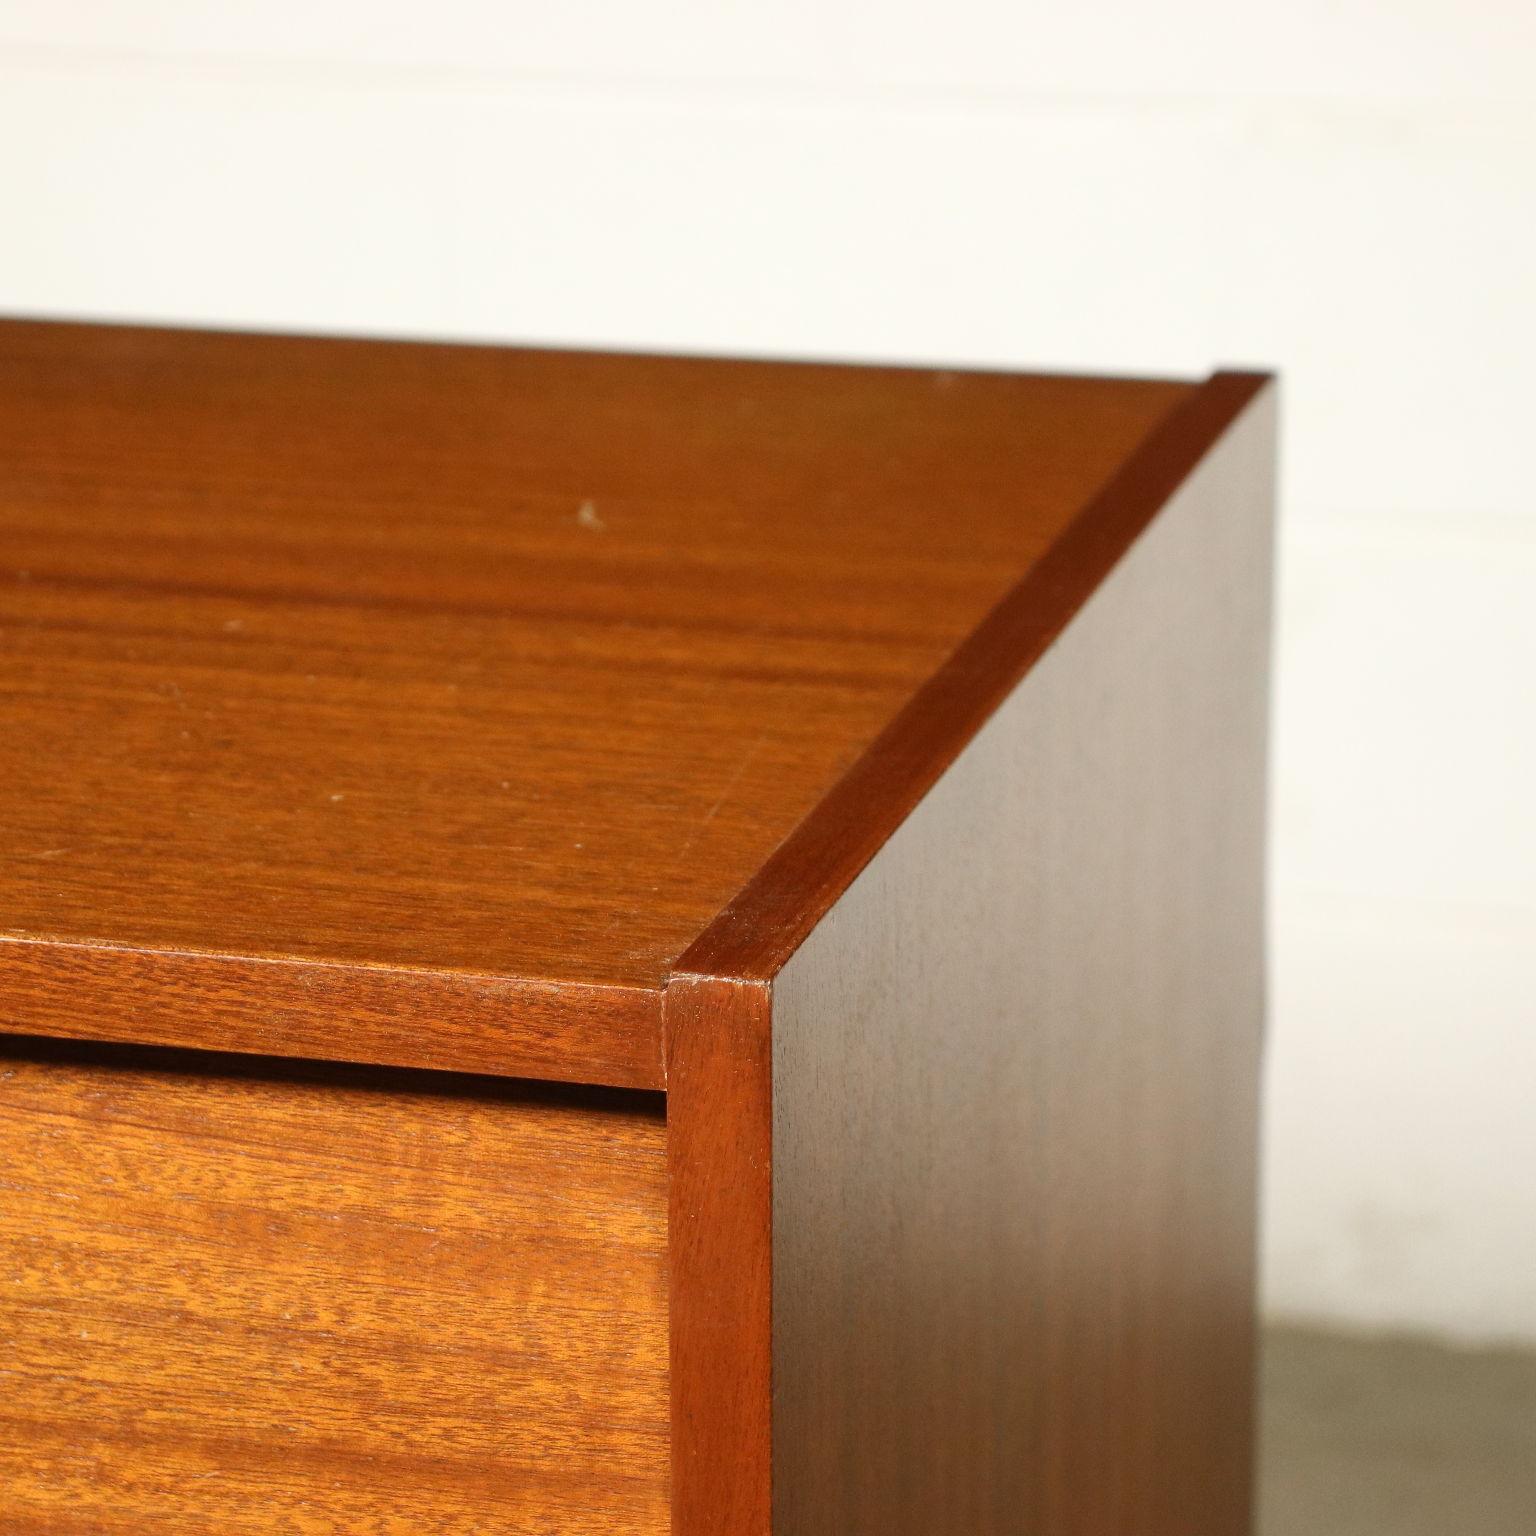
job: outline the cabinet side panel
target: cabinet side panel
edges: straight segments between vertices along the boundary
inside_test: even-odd
[[[667,1529],[668,1433],[665,1265],[665,1126],[660,1096],[563,1093],[525,1085],[422,1075],[184,1064],[183,1056],[9,1040],[0,1049],[0,1530],[102,1536],[264,1536],[270,1532],[413,1536],[482,1533],[660,1533]]]
[[[1251,1464],[1256,1106],[1263,996],[1263,833],[1274,391],[1247,408],[1061,636],[781,971],[773,989],[773,1527],[784,1536],[983,1536],[987,1533],[1232,1536],[1248,1528]]]

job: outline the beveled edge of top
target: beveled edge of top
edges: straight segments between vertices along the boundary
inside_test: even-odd
[[[937,780],[1026,675],[1215,443],[1275,377],[1269,372],[1220,370],[1175,403],[1059,537],[927,681],[677,961],[668,980],[718,978],[759,984],[771,980]]]

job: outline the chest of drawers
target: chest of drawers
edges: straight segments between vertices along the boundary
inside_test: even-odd
[[[1264,378],[1222,373],[1200,384],[644,357],[6,322],[0,341],[0,1530],[23,1533],[626,1533],[733,1536],[1237,1533],[1246,1528],[1250,1462],[1255,1098],[1262,1009],[1262,864],[1273,390]]]

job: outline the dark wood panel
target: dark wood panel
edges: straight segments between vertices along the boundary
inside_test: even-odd
[[[725,1297],[757,1297],[772,1265],[779,1129],[762,1123],[777,1100],[760,994],[817,924],[834,922],[854,880],[943,775],[1059,638],[1172,496],[1182,489],[1264,386],[1254,375],[1221,375],[1168,415],[1064,537],[911,702],[680,962],[666,1001],[674,1229],[686,1221],[730,1231],[732,1241],[679,1248],[673,1263],[675,1536],[768,1533],[775,1452],[761,1394],[743,1389],[772,1376],[776,1399],[823,1392],[815,1431],[793,1430],[842,1458],[841,1471],[866,1450],[859,1423],[899,1409],[906,1389],[894,1340],[863,1386],[877,1402],[852,1402],[849,1384],[827,1383],[846,1362],[832,1346],[820,1360],[808,1343],[775,1372],[763,1313],[720,1316]],[[903,1161],[881,1168],[871,1121],[904,1127],[907,1157],[922,1161],[929,1114],[970,1094],[981,1108],[1017,1085],[988,1079],[995,1053],[983,1037],[978,1061],[967,1060],[965,1032],[916,1052],[904,1077],[880,1046],[881,1025],[852,1008],[826,1023],[828,1047],[845,1053],[845,1069],[825,1062],[823,1084],[792,1083],[789,1093],[813,1096],[834,1154],[870,1155],[881,1213],[900,1225],[905,1197],[895,1177]],[[1256,645],[1264,635],[1265,594],[1221,589],[1220,554],[1185,547],[1186,568],[1166,592],[1160,622],[1172,633],[1184,623],[1180,582],[1206,602],[1239,604],[1231,619]],[[878,957],[893,966],[943,944],[955,914],[934,904]],[[969,1263],[961,1237],[983,1256],[1005,1240],[1013,1214],[993,1209],[997,1231],[973,1221],[957,1239],[951,1265]],[[1268,484],[1259,465],[1234,500],[1235,525],[1244,539],[1256,537],[1244,514],[1264,505]],[[1262,670],[1233,655],[1234,685],[1252,709],[1262,703]],[[1010,849],[955,848],[963,868],[979,859],[979,890]],[[1103,700],[1085,695],[1068,725],[1080,734],[1102,724]],[[931,1463],[930,1447],[905,1444],[899,1487]],[[833,1243],[824,1258],[852,1272],[896,1248],[843,1255]],[[942,1326],[942,1314],[914,1304],[900,1314],[917,1332]],[[1257,772],[1252,742],[1223,759],[1237,776]],[[995,1169],[969,1163],[951,1172],[989,1188]],[[1005,1422],[1017,1387],[1003,1382],[994,1407]],[[858,1301],[847,1296],[850,1339],[861,1337]],[[964,1458],[934,1478],[975,1479]],[[880,1529],[879,1518],[864,1510],[845,1530]],[[1240,873],[1252,874],[1253,849],[1233,850]],[[806,1514],[806,1530],[833,1529],[829,1516]],[[1240,1116],[1252,1093],[1247,1079],[1237,1083]],[[774,1528],[799,1533],[798,1517],[786,1513]],[[1037,1450],[1014,1439],[1006,1451],[1022,1458]],[[980,1370],[971,1385],[997,1384],[995,1371]],[[1044,861],[1030,877],[1045,885],[1053,871]],[[829,1489],[828,1509],[849,1512]],[[819,1127],[798,1127],[809,1144]],[[1063,1073],[1080,1065],[1068,1050]],[[752,1489],[749,1510],[734,1504]]]
[[[626,1083],[657,1081],[662,985],[673,963],[1016,579],[1029,570],[1188,387],[1173,383],[672,359],[8,322],[0,336],[0,937],[101,948],[90,964],[0,951],[0,1026],[153,1040],[483,1068],[495,1038],[502,1072]],[[292,961],[269,1012],[252,999],[249,972],[219,978],[220,958]]]
[[[773,1530],[803,1536],[877,1530],[886,1536],[1239,1536],[1248,1529],[1252,1422],[1256,1104],[1263,995],[1263,850],[1273,396],[1254,402],[773,980],[772,1015]]]
[[[668,1528],[668,1469],[664,1120],[659,1095],[587,1094],[451,1077],[291,1068],[269,1076],[260,1066],[14,1040],[0,1046],[0,1520],[8,1536],[192,1536],[290,1533],[646,1533]]]

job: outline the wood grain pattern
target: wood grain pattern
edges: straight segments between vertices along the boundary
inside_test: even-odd
[[[221,1050],[268,1054],[281,1050],[312,1060],[343,1060],[350,1053],[375,1064],[505,1074],[621,1087],[657,1088],[665,1079],[653,997],[636,989],[594,988],[575,983],[537,983],[468,972],[332,964],[286,958],[151,950],[89,942],[0,937],[0,1030],[167,1044],[214,1041]]]
[[[774,1070],[777,1028],[759,1017],[763,993],[851,886],[936,783],[1075,622],[1093,593],[1170,502],[1210,473],[1203,465],[1265,386],[1260,376],[1226,374],[1178,404],[1081,514],[1055,551],[1040,561],[887,728],[741,894],[684,955],[667,991],[673,1228],[705,1211],[733,1242],[677,1246],[672,1268],[675,1536],[767,1536],[772,1486],[782,1473],[760,1399],[740,1391],[741,1382],[773,1377],[775,1402],[805,1392],[821,1403],[817,1431],[848,1460],[863,1446],[857,1421],[903,1400],[890,1339],[873,1410],[835,1386],[817,1398],[840,1363],[834,1350],[819,1364],[810,1348],[774,1371],[771,1331],[756,1311],[721,1321],[721,1296],[755,1296],[777,1261],[773,1233],[779,1148]],[[996,1048],[983,1037],[980,1067],[965,1057],[963,1031],[941,1053],[927,1043],[903,1076],[878,1046],[878,1020],[853,1041],[843,1031],[864,1028],[856,1011],[827,1021],[827,1040],[848,1048],[848,1067],[826,1062],[818,1102],[834,1147],[846,1149],[844,1119],[867,1130],[871,1116],[909,1131],[912,1143],[884,1174],[924,1155],[925,1110],[969,1092],[984,1112],[994,1091],[1009,1105],[1018,1085],[987,1080]],[[954,915],[932,903],[930,932],[903,933],[879,958],[896,968],[944,942]],[[1268,488],[1260,470],[1234,494],[1231,518],[1241,537],[1253,537],[1252,509],[1264,507]],[[1256,642],[1265,632],[1264,592],[1222,596],[1235,605],[1229,621]],[[781,1490],[773,1530],[835,1529]],[[1262,676],[1251,659],[1233,655],[1233,684],[1251,709],[1262,707]],[[1193,595],[1207,600],[1215,561],[1195,547],[1183,577]],[[1075,731],[1093,731],[1103,722],[1103,699],[1087,693],[1076,704]],[[824,1259],[853,1273],[895,1247],[844,1255],[833,1246]],[[1162,593],[1161,624],[1178,632],[1184,604],[1175,583]],[[900,1225],[907,1207],[893,1181],[877,1193],[884,1218]],[[903,1479],[919,1476],[932,1457],[904,1439]],[[1251,743],[1232,745],[1233,776],[1256,773]],[[1003,1239],[973,1222],[963,1235],[985,1253]],[[919,1331],[940,1315],[915,1306],[902,1313]],[[934,1472],[934,1488],[975,1472],[963,1466]],[[991,1169],[969,1165],[954,1171],[987,1183]],[[858,1335],[858,1303],[847,1296],[847,1325]],[[962,869],[989,850],[956,849]],[[870,1464],[891,1471],[888,1448],[873,1452]],[[1254,852],[1229,849],[1249,875]],[[842,1109],[833,1110],[833,1082],[847,1095]],[[1048,882],[1055,870],[1044,863],[1031,878]],[[880,1529],[873,1516],[844,1530]],[[741,1508],[742,1489],[757,1493],[749,1511]],[[729,1342],[715,1359],[709,1346],[721,1336]],[[839,1493],[826,1507],[850,1513]],[[1009,1388],[995,1406],[1006,1417]],[[957,1244],[951,1265],[968,1262]]]
[[[772,1007],[773,1530],[798,1536],[1113,1536],[1239,1536],[1248,1529],[1252,1420],[1256,1106],[1263,993],[1263,844],[1273,395],[1253,404],[775,978]]]
[[[668,1094],[669,1223],[671,1292],[672,1484],[673,1536],[766,1536],[771,1522],[772,1271],[771,1264],[772,1128],[770,990],[765,984],[689,976],[673,980],[667,995],[671,1069]]]
[[[632,357],[0,322],[0,1029],[667,1090],[622,1098],[359,1069],[362,1075],[20,1044],[0,1081],[0,1158],[23,1169],[0,1213],[0,1311],[27,1336],[0,1400],[22,1530],[264,1531],[657,1530],[680,1536],[1238,1531],[1245,1476],[1263,553],[1247,513],[1265,496],[1263,380],[1224,374],[1203,385]]]
[[[1266,374],[1221,372],[1176,403],[1053,543],[913,696],[679,960],[678,973],[767,979],[776,974],[868,861],[1045,652],[1225,430],[1270,381]]]
[[[8,322],[0,325],[0,934],[38,948],[0,951],[0,1027],[505,1072],[660,1086],[662,988],[672,965],[1004,592],[1042,557],[1149,430],[1191,392],[1185,384],[613,356]],[[276,989],[270,1010],[253,993],[258,976]],[[360,1006],[335,1006],[355,983]]]
[[[0,1043],[0,1527],[9,1536],[269,1536],[444,1536],[448,1533],[652,1533],[668,1528],[664,1120],[659,1096],[588,1093],[429,1075],[296,1067],[16,1040]]]

